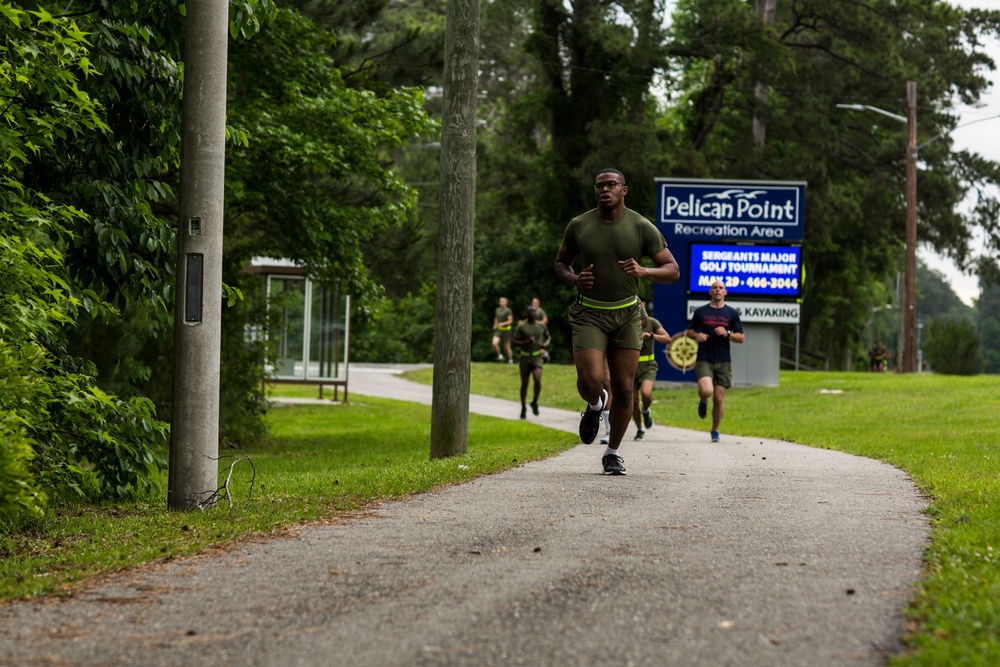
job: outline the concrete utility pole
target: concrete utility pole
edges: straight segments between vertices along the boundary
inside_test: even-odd
[[[905,338],[902,353],[902,373],[916,373],[916,302],[917,180],[916,164],[917,154],[917,104],[916,81],[907,81],[907,103],[908,109],[907,126],[906,185],[906,216],[905,237],[906,245],[905,268],[905,305],[904,309],[905,321]]]
[[[440,220],[437,238],[437,276],[435,343],[430,456],[440,458],[467,452],[471,349],[473,238],[476,185],[476,116],[479,42],[479,0],[449,0],[447,4],[440,191]]]
[[[218,483],[218,453],[222,278],[226,97],[228,30],[228,0],[188,0],[184,47],[180,209],[177,240],[178,252],[175,304],[174,339],[175,350],[168,485],[168,506],[172,509],[193,509],[213,502]]]

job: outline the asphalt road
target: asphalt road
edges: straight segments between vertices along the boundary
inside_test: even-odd
[[[628,477],[600,475],[601,445],[579,445],[560,456],[376,508],[336,525],[302,527],[289,537],[239,545],[229,551],[140,568],[85,588],[69,599],[43,599],[0,607],[0,665],[185,665],[319,666],[508,665],[861,666],[885,664],[886,656],[902,650],[903,610],[921,573],[921,556],[928,535],[924,500],[904,473],[877,461],[775,441],[727,436],[721,444],[710,444],[708,434],[656,425],[640,444],[627,435],[622,450]],[[430,403],[430,389],[402,381],[386,369],[351,366],[350,396],[372,394]],[[579,414],[543,407],[534,421],[576,434]],[[516,419],[520,407],[508,401],[471,397],[471,411]]]

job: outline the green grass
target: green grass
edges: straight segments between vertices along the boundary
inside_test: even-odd
[[[249,535],[275,533],[304,522],[334,520],[377,499],[395,497],[469,479],[575,446],[575,437],[526,423],[471,416],[469,455],[429,462],[429,407],[351,395],[351,404],[283,407],[269,413],[272,436],[248,451],[257,473],[253,497],[247,498],[250,467],[244,462],[236,466],[233,509],[224,504],[208,512],[168,513],[163,496],[121,507],[59,507],[31,532],[0,537],[0,597],[8,599],[66,590],[81,579],[160,558],[171,558],[225,544]],[[959,377],[786,372],[777,388],[736,388],[727,395],[723,433],[782,439],[879,459],[905,470],[928,496],[933,533],[925,555],[926,576],[918,587],[909,614],[914,622],[909,654],[892,659],[893,665],[1000,665],[1000,400],[1000,376]],[[694,387],[654,391],[656,423],[707,431],[708,423],[696,417]],[[519,381],[516,365],[473,364],[472,391],[517,401]],[[578,411],[581,407],[572,366],[549,365],[545,370],[541,405]],[[276,393],[315,398],[316,387],[281,386]],[[414,380],[431,382],[430,370],[409,373]]]
[[[933,538],[925,554],[926,577],[920,584],[909,613],[917,628],[908,639],[913,653],[893,659],[893,665],[1000,665],[1000,376],[965,377],[921,375],[783,372],[777,388],[735,388],[727,394],[722,433],[786,440],[882,460],[907,472],[929,499]],[[706,431],[710,424],[696,416],[696,394],[692,388],[655,390],[653,412],[656,423]],[[541,405],[579,410],[583,405],[575,390],[575,370],[570,366],[546,365]],[[499,364],[476,364],[472,377],[473,392],[517,400],[517,370]],[[431,371],[415,371],[407,375],[416,381],[430,382]]]
[[[77,581],[153,560],[187,555],[253,535],[275,533],[301,523],[332,520],[376,500],[399,497],[510,468],[526,461],[547,457],[577,444],[572,434],[518,422],[470,415],[467,455],[430,461],[430,407],[362,396],[353,396],[350,404],[310,405],[277,407],[268,414],[272,436],[245,452],[251,459],[236,464],[230,488],[234,504],[231,510],[226,500],[206,512],[176,512],[166,510],[165,478],[161,480],[162,494],[142,502],[111,506],[58,506],[47,519],[18,534],[0,534],[0,600],[67,591]],[[282,386],[274,391],[283,395],[298,395],[304,387]],[[310,398],[318,395],[316,388],[309,388]],[[251,496],[250,481],[256,474]]]

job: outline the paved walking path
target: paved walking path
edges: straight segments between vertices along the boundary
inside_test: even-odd
[[[191,558],[127,572],[67,600],[47,599],[0,608],[0,665],[261,665],[411,666],[416,665],[608,665],[759,666],[884,665],[885,655],[899,651],[903,609],[921,572],[921,555],[929,532],[921,511],[926,505],[905,474],[877,461],[775,441],[728,436],[713,446],[706,434],[656,425],[641,444],[627,439],[622,448],[628,477],[600,475],[601,445],[580,445],[556,457],[379,507],[368,515],[337,525],[301,528],[293,537],[239,545],[222,555]],[[401,380],[386,368],[351,366],[351,396],[373,394],[430,404],[430,389]],[[529,420],[576,433],[579,414],[544,408]],[[471,411],[501,417],[517,417],[518,404],[472,396]]]

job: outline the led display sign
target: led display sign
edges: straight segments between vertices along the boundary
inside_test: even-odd
[[[690,249],[689,291],[695,293],[708,293],[712,282],[722,279],[729,295],[742,295],[766,297],[798,297],[800,292],[801,268],[801,248],[796,246],[750,246],[692,243]]]

